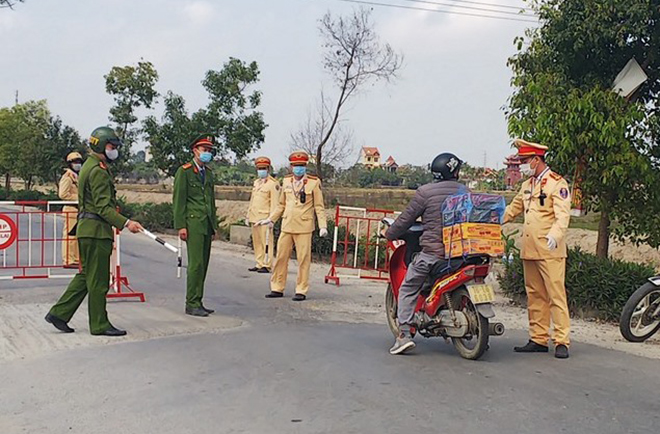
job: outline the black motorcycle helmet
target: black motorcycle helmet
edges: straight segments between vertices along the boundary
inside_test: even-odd
[[[458,157],[451,153],[442,153],[435,157],[431,164],[431,170],[434,179],[439,181],[446,180],[458,180],[460,169],[463,163]]]

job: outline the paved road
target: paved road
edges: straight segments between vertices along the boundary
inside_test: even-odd
[[[42,347],[53,351],[26,350],[23,360],[17,357],[0,362],[0,434],[27,433],[340,433],[427,432],[494,433],[656,433],[660,424],[660,372],[657,361],[576,343],[570,360],[561,362],[548,355],[515,356],[510,347],[525,340],[525,332],[511,329],[504,337],[492,340],[491,350],[481,362],[462,361],[451,347],[440,341],[422,340],[414,356],[392,357],[387,352],[392,339],[378,312],[354,313],[360,310],[343,301],[354,296],[341,291],[364,291],[380,298],[381,287],[359,283],[336,288],[314,285],[309,302],[294,304],[290,299],[266,300],[267,277],[246,272],[250,258],[219,252],[214,255],[208,286],[207,304],[218,309],[215,319],[189,319],[198,327],[193,329],[181,313],[183,282],[175,280],[172,255],[140,236],[124,236],[126,270],[134,286],[147,291],[149,303],[115,303],[110,306],[111,318],[120,327],[148,329],[156,314],[166,315],[169,322],[181,321],[180,325],[157,336],[141,335],[138,340],[102,341],[87,335],[84,311],[73,320],[78,332],[71,336],[55,333],[38,317],[59,294],[64,281],[40,282],[36,288],[23,282],[0,282],[0,306],[34,312],[34,318],[12,318],[41,339]],[[151,312],[142,319],[139,312]]]

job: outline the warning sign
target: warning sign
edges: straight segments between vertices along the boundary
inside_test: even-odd
[[[0,214],[0,250],[6,249],[12,245],[15,241],[17,237],[18,233],[17,227],[14,221],[8,216],[4,214]]]

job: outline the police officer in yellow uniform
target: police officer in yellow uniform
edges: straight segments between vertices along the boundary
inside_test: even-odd
[[[311,261],[311,248],[312,234],[315,229],[315,216],[318,223],[320,237],[327,237],[327,222],[320,181],[317,177],[306,174],[307,164],[310,156],[304,151],[296,151],[289,156],[292,173],[284,178],[278,206],[267,219],[260,221],[258,225],[270,225],[283,216],[281,235],[278,240],[276,257],[271,278],[271,292],[265,296],[269,298],[277,298],[282,297],[285,289],[288,270],[288,263],[294,244],[296,249],[297,259],[299,266],[295,292],[294,301],[304,301],[309,288],[309,273]]]
[[[251,226],[253,247],[255,252],[256,266],[248,269],[253,272],[264,273],[269,273],[271,268],[273,248],[273,234],[272,225],[255,225],[260,221],[266,219],[274,213],[279,203],[280,187],[278,182],[270,174],[271,160],[266,157],[256,157],[255,162],[258,177],[254,182],[248,210],[247,222]],[[268,251],[268,258],[265,257]]]
[[[77,240],[74,235],[68,235],[76,225],[77,219],[78,207],[73,205],[65,205],[63,209],[65,220],[63,231],[62,244],[62,259],[64,268],[79,268],[79,253]],[[71,152],[66,156],[67,169],[60,179],[58,189],[58,195],[61,200],[66,201],[78,201],[78,175],[82,167],[83,159],[80,153],[76,152]]]
[[[565,287],[565,274],[567,250],[565,238],[570,218],[570,196],[567,182],[559,175],[551,171],[545,162],[546,146],[518,139],[513,143],[517,148],[521,164],[520,169],[523,175],[529,177],[523,184],[521,190],[506,210],[504,220],[510,223],[517,215],[524,214],[524,224],[521,257],[523,263],[525,284],[528,301],[528,306],[530,341],[522,347],[515,347],[514,351],[524,353],[548,352],[549,335],[551,319],[554,326],[553,340],[555,345],[555,357],[562,359],[568,358],[570,320]]]

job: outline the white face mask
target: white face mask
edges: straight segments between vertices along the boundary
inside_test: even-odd
[[[523,176],[530,177],[534,175],[534,171],[531,167],[531,165],[530,163],[520,164],[520,171]]]
[[[72,166],[72,170],[76,172],[76,173],[80,171],[82,166],[82,164],[78,163],[73,163]]]
[[[105,152],[105,154],[109,161],[113,161],[117,159],[119,155],[119,151],[116,149],[109,149],[111,150],[106,149]]]

